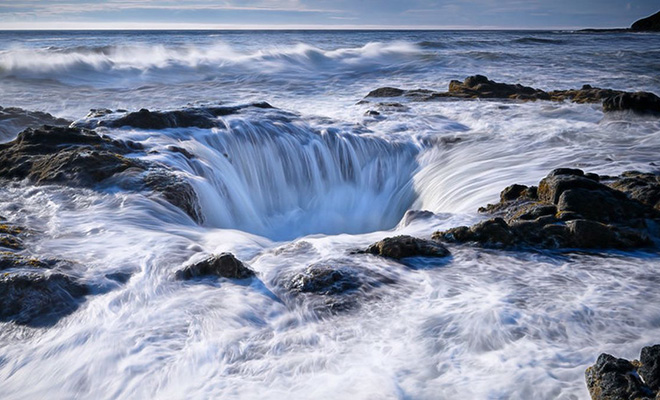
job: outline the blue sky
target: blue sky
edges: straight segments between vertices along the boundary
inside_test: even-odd
[[[170,28],[437,28],[471,28],[476,29],[499,28],[507,29],[533,28],[627,27],[637,19],[654,13],[660,9],[660,0],[400,0],[209,0],[102,0],[90,1],[68,0],[0,0],[0,29],[79,29]]]

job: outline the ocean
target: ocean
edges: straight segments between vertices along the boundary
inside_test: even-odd
[[[659,171],[660,119],[654,116],[603,112],[600,105],[567,102],[445,99],[424,103],[401,97],[389,102],[362,101],[370,91],[382,87],[445,91],[452,80],[480,74],[498,82],[517,83],[545,90],[579,88],[583,85],[660,94],[660,34],[541,31],[4,31],[0,34],[0,106],[45,112],[83,124],[90,109],[161,111],[267,102],[274,108],[246,107],[243,111],[218,117],[219,127],[152,129],[102,127],[100,133],[141,146],[129,159],[162,164],[192,186],[199,200],[200,222],[148,190],[124,190],[125,184],[86,188],[13,182],[0,186],[0,215],[30,230],[23,255],[64,259],[75,262],[74,275],[100,290],[88,296],[76,311],[45,328],[0,321],[0,390],[4,399],[46,398],[59,399],[284,399],[589,399],[583,373],[602,351],[630,359],[660,338],[660,291],[656,285],[660,259],[653,251],[547,251],[484,249],[468,245],[450,245],[451,257],[438,260],[416,257],[401,262],[354,252],[388,236],[407,235],[428,238],[434,232],[487,219],[477,208],[498,201],[500,191],[513,183],[534,185],[556,167],[571,167],[613,176],[628,170]],[[327,295],[291,295],[287,281],[314,265],[344,266],[362,276],[387,277],[379,285],[352,293],[351,308],[328,312]],[[221,252],[231,252],[256,272],[257,278],[245,282],[223,279],[182,282],[171,278],[184,264]],[[410,210],[431,210],[425,218],[411,218]],[[115,284],[109,276],[128,276],[126,283]],[[12,141],[18,132],[6,131],[2,142]]]

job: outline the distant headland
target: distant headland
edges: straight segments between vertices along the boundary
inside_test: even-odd
[[[660,32],[660,10],[654,14],[648,17],[639,20],[633,23],[630,28],[606,29],[583,29],[579,31],[584,32]]]

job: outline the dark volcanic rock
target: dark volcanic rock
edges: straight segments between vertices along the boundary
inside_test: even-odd
[[[287,285],[287,289],[298,292],[305,293],[314,293],[326,295],[334,295],[341,294],[358,289],[362,286],[362,281],[359,274],[355,269],[342,266],[337,267],[323,263],[310,265],[302,272],[294,276]]]
[[[416,238],[410,236],[403,235],[399,236],[386,238],[378,242],[373,244],[367,248],[366,252],[376,255],[397,259],[408,257],[420,256],[431,257],[445,257],[450,254],[446,247],[439,243],[434,241]]]
[[[581,89],[556,90],[548,92],[551,101],[562,101],[569,100],[575,103],[596,103],[625,92],[611,89],[605,89],[589,86],[591,85],[584,85]]]
[[[619,359],[607,354],[601,354],[598,359],[595,365],[588,368],[585,373],[586,380],[590,395],[595,400],[629,400],[647,398],[652,398],[652,393],[643,383],[636,374],[635,368],[632,363],[624,359]]]
[[[330,260],[310,265],[303,271],[287,278],[283,286],[295,296],[300,296],[308,302],[315,311],[336,313],[346,311],[360,307],[361,303],[373,295],[371,291],[384,285],[394,284],[395,280],[391,277],[363,268],[350,264],[342,260]]]
[[[91,131],[74,128],[44,127],[37,129],[28,129],[20,133],[14,141],[0,145],[0,177],[23,179],[27,178],[38,184],[53,183],[62,183],[72,186],[90,186],[131,167],[144,168],[137,162],[126,158],[122,155],[130,150],[120,143],[100,136]]]
[[[58,319],[71,313],[76,310],[82,297],[89,293],[87,287],[65,275],[57,273],[35,272],[16,272],[4,273],[0,275],[0,321],[12,321],[19,324],[38,326],[53,324]]]
[[[395,97],[404,96],[419,101],[429,101],[446,98],[477,99],[508,99],[528,101],[544,100],[555,101],[564,101],[569,100],[576,103],[603,103],[603,111],[611,111],[630,110],[643,113],[660,112],[660,100],[655,94],[647,92],[630,93],[618,90],[597,88],[586,84],[580,89],[555,90],[548,92],[538,89],[517,84],[502,83],[493,81],[482,75],[476,75],[466,78],[463,82],[456,80],[450,81],[448,92],[437,92],[423,89],[409,90],[387,87],[377,89],[369,93],[366,97]]]
[[[660,31],[660,11],[650,16],[642,19],[641,19],[633,23],[630,29],[634,31]]]
[[[629,110],[641,113],[660,113],[660,98],[654,94],[649,92],[639,92],[631,93],[625,92],[606,98],[603,102],[603,111],[622,111]]]
[[[231,253],[222,253],[218,255],[213,255],[203,260],[187,266],[176,272],[175,277],[180,280],[189,280],[197,277],[214,276],[232,279],[245,279],[254,277],[255,273],[248,267],[239,260]]]
[[[516,84],[499,83],[490,80],[486,77],[481,75],[467,77],[463,82],[452,80],[449,85],[449,90],[446,95],[453,97],[468,98],[491,98],[529,100],[550,100],[550,96],[545,92],[541,90]]]
[[[521,185],[508,186],[501,194],[499,203],[481,208],[480,212],[492,214],[492,218],[469,227],[462,226],[433,234],[432,239],[459,243],[472,242],[489,247],[510,247],[525,246],[547,248],[618,248],[622,249],[645,247],[653,244],[650,238],[652,234],[647,224],[650,219],[660,223],[660,213],[654,208],[659,188],[654,174],[626,173],[620,177],[604,179],[595,174],[585,174],[581,170],[562,168],[553,171],[539,183],[538,188]],[[617,186],[624,188],[635,195],[616,189]]]
[[[657,210],[660,210],[660,174],[644,173],[636,171],[629,171],[624,173],[612,182],[608,183],[608,186],[625,193],[631,198],[649,206],[653,207]]]
[[[92,110],[84,120],[76,121],[75,126],[89,128],[94,128],[98,126],[116,127],[117,128],[126,126],[135,128],[156,130],[172,128],[185,128],[194,127],[208,129],[224,125],[217,117],[234,114],[248,108],[272,109],[271,105],[265,102],[246,105],[232,106],[193,107],[167,111],[151,111],[147,109],[142,109],[136,112],[124,113],[114,112],[110,110]]]
[[[660,391],[660,345],[655,345],[653,346],[644,347],[641,352],[640,359],[641,366],[638,370],[639,374],[649,388],[656,392]]]
[[[35,128],[43,125],[60,126],[68,126],[72,122],[65,119],[55,117],[48,113],[36,111],[30,111],[15,107],[8,107],[6,108],[0,107],[0,139],[5,138],[9,138],[27,128]]]
[[[37,129],[28,129],[20,133],[14,141],[0,145],[0,177],[7,179],[28,179],[36,184],[58,184],[77,187],[95,187],[107,179],[130,169],[141,174],[141,182],[133,190],[149,189],[162,194],[164,198],[187,213],[197,221],[201,221],[196,194],[190,185],[164,166],[127,157],[125,155],[141,150],[139,146],[131,142],[122,142],[105,137],[87,129],[44,126]]]

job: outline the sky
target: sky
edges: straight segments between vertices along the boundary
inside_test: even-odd
[[[381,28],[400,29],[556,29],[628,27],[637,19],[650,15],[660,10],[660,0],[241,0],[94,0],[90,1],[68,0],[0,0],[0,29],[314,29],[377,29]]]

